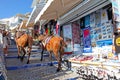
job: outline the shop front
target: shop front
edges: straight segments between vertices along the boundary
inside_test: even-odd
[[[109,80],[112,76],[112,79],[118,79],[120,78],[116,75],[120,75],[119,72],[120,66],[119,66],[120,64],[118,59],[116,59],[115,51],[117,51],[116,44],[118,48],[119,46],[119,38],[113,38],[119,36],[119,26],[116,26],[116,23],[119,23],[118,15],[119,15],[115,10],[114,12],[115,7],[113,10],[114,5],[117,4],[112,0],[112,2],[108,0],[85,0],[88,2],[83,2],[83,3],[78,9],[78,7],[73,10],[75,12],[72,12],[72,10],[65,15],[59,19],[60,25],[64,26],[63,27],[63,36],[66,41],[68,37],[71,41],[72,48],[70,50],[68,47],[68,52],[72,50],[73,51],[77,51],[77,53],[78,54],[68,59],[72,64],[72,67],[77,67],[78,74],[79,74],[84,77],[84,75],[86,75],[85,79],[92,79],[88,76],[92,76],[92,75],[98,79],[107,79]],[[115,45],[115,49],[113,51],[113,45]],[[114,33],[117,33],[117,35],[114,35]],[[77,45],[80,45],[80,48],[78,48],[79,46]],[[85,71],[83,72],[80,71]],[[114,2],[114,4],[112,3]],[[118,51],[117,53],[119,53]],[[76,10],[78,11],[75,11]],[[76,49],[77,47],[77,50]]]
[[[65,31],[64,30],[68,30],[64,28],[66,28],[66,24],[70,24],[69,27],[71,26],[71,30],[69,30],[69,34],[73,37],[69,38],[72,40],[72,47],[74,52],[74,50],[76,51],[76,48],[81,48],[77,50],[78,52],[79,50],[81,55],[81,52],[86,54],[87,53],[99,53],[94,51],[96,51],[96,47],[98,49],[102,49],[100,48],[106,46],[108,47],[109,45],[108,51],[109,53],[112,52],[112,37],[113,33],[112,14],[112,6],[108,0],[99,1],[99,0],[98,1],[90,0],[85,0],[87,1],[82,3],[79,5],[83,5],[81,7],[77,9],[75,8],[77,11],[74,10],[74,15],[75,13],[77,16],[77,17],[73,15],[73,16],[70,17],[71,14],[73,14],[73,13],[69,14],[69,11],[66,17],[64,16],[59,19],[60,25],[63,25],[63,31],[64,35],[63,37],[66,38],[66,35],[69,35],[64,32],[68,33]],[[85,11],[87,12],[83,12],[86,14],[81,14],[82,12],[80,11]],[[66,19],[67,20],[62,20],[62,19]],[[89,7],[89,11],[88,9]],[[72,10],[71,11],[72,13]],[[79,11],[81,12],[78,12]],[[71,21],[68,21],[69,20]]]

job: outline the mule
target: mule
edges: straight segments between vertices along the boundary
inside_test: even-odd
[[[57,72],[61,70],[61,67],[62,57],[64,54],[64,49],[66,46],[66,45],[62,37],[57,36],[53,36],[52,34],[52,36],[46,35],[40,35],[38,38],[38,39],[41,43],[42,47],[41,58],[41,62],[43,59],[43,53],[45,49],[50,53],[51,65],[52,66],[53,65],[52,62],[52,53],[53,53],[55,57],[58,62],[58,66],[56,72],[57,70]]]
[[[27,64],[29,64],[29,60],[31,53],[32,46],[33,42],[33,38],[29,35],[25,33],[19,32],[21,31],[16,31],[15,35],[15,39],[16,45],[18,49],[18,59],[19,57],[22,62],[25,56],[27,52],[28,55],[27,62]],[[27,51],[24,49],[27,48]],[[23,55],[22,53],[23,51]]]

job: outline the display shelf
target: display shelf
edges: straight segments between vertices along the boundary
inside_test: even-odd
[[[105,60],[101,61],[90,61],[92,60],[84,61],[79,61],[69,60],[70,62],[80,64],[93,65],[97,66],[102,65],[103,66],[107,66],[120,67],[120,62],[116,62],[104,61]]]
[[[102,62],[97,62],[85,61],[79,61],[69,60],[70,62],[80,64],[92,65],[96,65],[97,66],[102,65]]]
[[[100,79],[105,80],[103,79],[112,80],[110,79],[116,80],[120,80],[120,62],[116,61],[107,60],[97,61],[90,60],[86,61],[79,61],[69,60],[70,63],[71,61],[71,68],[76,67],[77,67],[75,71],[77,71],[78,74],[84,78],[84,75],[89,76],[94,76],[94,78],[97,77],[95,78]],[[85,73],[86,72],[88,73]],[[102,77],[99,77],[100,76]]]

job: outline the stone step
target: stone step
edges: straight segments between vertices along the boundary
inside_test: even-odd
[[[41,50],[40,51],[39,46],[32,46],[32,52],[40,52]],[[8,51],[18,51],[16,46],[10,46],[8,49]]]
[[[39,58],[40,59],[41,58],[41,54],[37,53],[39,54],[31,54],[30,58],[32,59]],[[4,58],[9,59],[17,58],[19,56],[7,56]],[[42,56],[46,57],[49,57],[49,54],[45,54]],[[27,58],[27,55],[25,55],[25,58]]]
[[[15,45],[13,46],[9,46],[9,49],[12,49],[17,48]],[[39,49],[39,46],[32,46],[32,49]]]
[[[20,66],[7,66],[6,69],[9,70],[14,70],[23,69],[36,67],[49,66],[50,66],[51,62],[45,62],[46,63],[39,63],[27,64]],[[58,62],[57,61],[53,61],[52,63],[54,64],[58,64]]]

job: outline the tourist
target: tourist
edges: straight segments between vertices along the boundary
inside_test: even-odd
[[[0,48],[2,48],[3,43],[2,39],[3,35],[2,34],[2,30],[0,28]]]
[[[8,54],[8,44],[7,35],[7,31],[3,30],[3,51],[5,56],[9,55]]]

